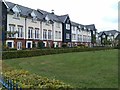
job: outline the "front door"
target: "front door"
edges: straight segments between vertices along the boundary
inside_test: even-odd
[[[29,42],[27,47],[30,48],[31,48],[31,43]]]

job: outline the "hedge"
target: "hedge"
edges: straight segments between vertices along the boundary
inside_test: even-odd
[[[105,50],[112,49],[114,48],[104,47],[98,47],[100,48],[96,47],[94,48],[69,48],[55,49],[45,49],[31,50],[22,50],[18,51],[20,50],[16,51],[18,50],[14,51],[3,51],[2,56],[3,61],[5,59],[20,58],[30,57],[37,56],[45,55],[56,54],[64,53],[77,52],[92,51]]]

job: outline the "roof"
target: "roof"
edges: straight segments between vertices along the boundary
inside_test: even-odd
[[[6,1],[7,6],[8,6],[7,10],[8,12],[12,12],[12,9],[16,4],[17,6],[20,10],[21,12],[20,11],[21,16],[30,17],[33,10],[34,12],[37,16],[37,18],[41,20],[45,20],[45,17],[48,16],[50,20],[58,22],[64,23],[69,16],[68,14],[64,15],[59,15],[61,16],[57,15],[53,14],[54,13],[48,12],[40,9],[34,10],[36,9],[33,9],[20,5],[10,2]],[[91,30],[96,30],[95,27],[95,25],[93,24],[88,25],[84,25],[71,21],[71,24],[75,26],[80,26],[83,31],[85,26],[88,30],[89,27]]]
[[[100,37],[103,33],[107,35],[112,34],[110,35],[115,35],[115,33],[120,33],[119,31],[115,30],[110,30],[106,31],[101,31],[99,34]]]
[[[48,17],[51,19],[49,20],[60,22],[62,21],[57,17],[58,16],[54,14],[40,9],[37,9],[38,12],[42,14],[44,18],[48,15]]]
[[[28,18],[33,10],[34,10],[35,14],[36,14],[38,19],[43,19],[42,13],[41,15],[37,10],[35,10],[30,8],[20,5],[9,2],[6,2],[6,4],[7,4],[9,8],[7,10],[8,12],[12,11],[12,9],[16,4],[18,6],[21,11],[20,14],[23,16],[27,16]]]
[[[112,34],[110,35],[115,35],[115,33],[120,33],[116,30],[110,30],[106,31],[102,31],[107,35]]]
[[[79,24],[75,22],[71,21],[71,25],[75,26],[79,26]]]
[[[60,20],[60,21],[64,23],[67,18],[69,15],[67,14],[65,15],[57,16]]]
[[[120,32],[115,39],[118,40],[120,40]]]
[[[85,25],[87,29],[94,30],[98,30],[96,29],[94,24],[89,24],[91,25]]]

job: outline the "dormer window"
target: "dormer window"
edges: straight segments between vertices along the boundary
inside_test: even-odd
[[[36,24],[37,18],[38,17],[33,17],[32,20],[32,22],[35,22]]]
[[[78,28],[81,29],[81,26],[79,24]]]
[[[20,17],[20,13],[16,12],[15,11],[14,18],[19,18]]]
[[[86,27],[84,27],[84,30],[86,30]]]
[[[19,19],[20,17],[20,13],[21,11],[17,5],[15,5],[12,9],[14,13],[14,17],[15,19]]]
[[[50,21],[46,21],[46,25],[50,26],[48,25],[50,25]]]
[[[32,22],[36,22],[37,20],[37,14],[36,16],[34,9],[31,14],[32,20]]]
[[[66,29],[69,30],[70,30],[70,24],[66,24]]]
[[[50,19],[48,15],[46,15],[45,19],[46,21],[46,25],[49,25],[50,23]]]
[[[102,38],[105,38],[105,35],[103,35]]]
[[[93,31],[93,34],[95,34],[95,31]]]

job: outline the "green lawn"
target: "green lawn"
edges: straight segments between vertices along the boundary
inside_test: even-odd
[[[117,88],[118,80],[118,54],[117,56],[118,51],[116,50],[109,50],[105,51],[101,51],[85,52],[68,53],[52,55],[42,56],[35,57],[25,58],[14,59],[4,60],[5,64],[9,65],[17,69],[22,69],[27,70],[31,73],[36,73],[36,74],[50,78],[54,78],[58,80],[60,80],[75,87],[79,87],[98,88]]]

